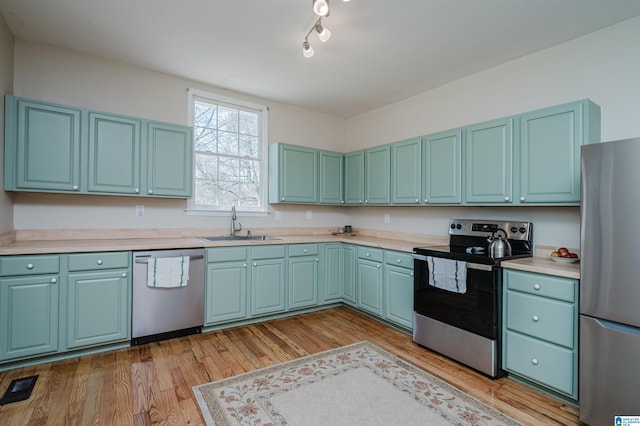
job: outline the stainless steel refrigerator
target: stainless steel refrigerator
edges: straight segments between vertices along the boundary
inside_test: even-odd
[[[579,392],[580,420],[590,425],[614,425],[615,416],[640,416],[640,153],[640,138],[582,146],[581,151],[582,185],[581,232],[580,333],[579,360]]]

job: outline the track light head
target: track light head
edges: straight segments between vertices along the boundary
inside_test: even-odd
[[[312,0],[313,4],[313,10],[316,15],[321,16],[327,16],[329,13],[329,0]]]
[[[303,54],[305,58],[310,58],[314,55],[314,51],[312,47],[310,45],[307,39],[305,39],[303,43]]]
[[[314,27],[316,31],[321,42],[325,42],[329,40],[331,33],[327,28],[322,26],[322,25],[319,19],[318,21]]]

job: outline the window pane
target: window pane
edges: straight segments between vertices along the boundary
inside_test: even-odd
[[[194,125],[198,127],[208,127],[213,128],[217,127],[217,121],[216,123],[217,115],[217,106],[212,104],[204,103],[196,101],[194,111]]]
[[[216,206],[218,205],[216,196],[217,192],[217,185],[214,181],[206,179],[196,179],[195,190],[195,201],[196,205],[205,205]]]
[[[223,206],[227,206],[238,205],[238,183],[234,182],[230,182],[220,181],[218,187],[218,205]]]
[[[258,158],[259,154],[259,140],[257,136],[252,136],[240,135],[239,140],[239,156],[244,157]]]
[[[238,205],[242,207],[259,207],[259,189],[257,185],[249,183],[241,183],[239,186],[239,194]]]
[[[240,160],[240,172],[239,181],[245,183],[252,183],[259,184],[259,161],[244,160]]]
[[[239,173],[239,159],[231,158],[219,157],[219,179],[222,181],[238,181]]]
[[[196,179],[206,179],[214,181],[217,180],[217,157],[213,156],[203,155],[196,155],[195,162],[195,167],[194,174]]]
[[[238,155],[239,147],[239,135],[236,133],[227,132],[223,131],[218,131],[218,153],[221,154]]]
[[[237,109],[233,109],[222,107],[218,107],[218,129],[233,132],[238,132],[238,118],[239,112]]]
[[[257,136],[258,134],[259,123],[257,114],[244,111],[240,111],[239,120],[239,133],[246,135]]]
[[[199,128],[194,128],[195,138],[195,151],[204,151],[214,153],[217,151],[216,144],[217,135],[217,131],[213,129],[203,128]]]

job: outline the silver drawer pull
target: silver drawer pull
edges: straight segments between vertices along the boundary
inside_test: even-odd
[[[57,278],[53,278],[49,281],[53,284],[57,283]]]
[[[35,266],[31,263],[30,263],[26,265],[27,269],[33,269],[34,267]]]
[[[534,322],[538,322],[539,321],[539,317],[537,315],[533,315],[532,319]]]
[[[535,358],[534,357],[531,361],[532,364],[534,365],[538,365],[538,360]]]
[[[122,278],[126,278],[127,277],[127,273],[125,272],[124,272],[121,274]]]
[[[315,261],[318,262],[319,262],[319,258],[316,258]]]
[[[304,248],[303,253],[307,253],[308,251],[309,250],[305,249]]]
[[[377,264],[376,267],[379,268],[382,266],[379,264]]]
[[[103,264],[103,260],[102,259],[98,259],[97,262],[98,265],[102,265]]]
[[[247,266],[247,265],[245,262],[243,265],[243,268],[246,268]]]
[[[370,253],[366,253],[366,257],[370,257]]]
[[[538,284],[536,284],[532,287],[536,290],[540,290],[541,286]]]
[[[398,264],[402,262],[401,259],[397,259],[397,262]]]

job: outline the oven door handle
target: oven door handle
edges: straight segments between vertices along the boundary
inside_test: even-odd
[[[468,269],[472,269],[486,271],[492,271],[492,265],[478,264],[476,263],[466,262],[466,268]],[[413,258],[418,261],[427,261],[427,256],[414,253],[413,254]]]

